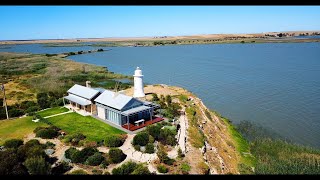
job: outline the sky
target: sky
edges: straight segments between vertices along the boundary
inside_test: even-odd
[[[320,30],[320,6],[0,6],[0,40],[17,40],[40,39],[88,38],[123,37],[165,36],[189,35],[200,34],[254,33],[287,31],[296,30]]]

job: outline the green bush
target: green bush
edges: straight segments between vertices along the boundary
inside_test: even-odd
[[[86,137],[86,136],[80,133],[78,133],[74,134],[66,135],[63,140],[63,142],[67,143],[71,143],[71,145],[75,146],[79,145],[79,143],[80,141],[85,139]]]
[[[105,145],[108,147],[119,147],[124,143],[125,139],[120,136],[116,135],[110,135],[106,137],[105,140]]]
[[[156,125],[147,126],[146,130],[150,136],[151,135],[154,139],[158,140],[159,135],[160,133],[160,129],[163,127],[159,124],[154,124]]]
[[[191,168],[189,164],[185,163],[181,164],[181,167],[180,168],[183,174],[188,174],[188,172],[189,172]]]
[[[45,147],[49,149],[50,148],[51,149],[55,147],[55,144],[49,141],[48,140],[45,144]]]
[[[105,157],[104,160],[101,162],[100,167],[103,168],[107,168],[109,164],[109,162]]]
[[[155,138],[150,135],[149,136],[149,141],[147,142],[152,143],[154,143],[155,142]]]
[[[95,154],[87,158],[85,165],[86,164],[92,166],[96,166],[101,164],[103,162],[104,158],[100,152],[96,152]]]
[[[45,146],[41,144],[40,143],[39,141],[35,139],[31,139],[23,145],[19,147],[17,151],[17,156],[18,154],[19,159],[23,159],[23,160],[30,157],[40,156],[44,158],[48,157],[47,156],[44,151]]]
[[[70,173],[72,175],[87,175],[87,172],[81,169],[77,169],[79,170],[75,170]]]
[[[142,146],[139,145],[134,145],[134,149],[137,151],[140,151],[140,147]]]
[[[72,147],[71,147],[65,151],[65,156],[67,159],[71,159],[71,157],[72,157],[74,153],[78,151],[76,148]]]
[[[98,153],[97,149],[89,147],[87,147],[85,148],[80,151],[75,151],[71,156],[71,161],[75,163],[85,163],[85,161],[89,158],[87,157],[94,155],[97,151]]]
[[[149,135],[145,132],[142,132],[138,133],[135,137],[134,135],[133,141],[133,145],[137,145],[144,146],[149,142]]]
[[[14,175],[15,173],[13,171],[14,167],[18,165],[19,165],[19,158],[14,149],[8,149],[4,151],[0,151],[0,175]],[[25,170],[24,173],[19,173],[22,171],[17,171],[17,174],[25,174]],[[17,167],[17,168],[21,169],[18,167]],[[23,169],[21,170],[23,171]]]
[[[109,157],[111,162],[114,163],[119,163],[123,161],[126,157],[126,156],[122,151],[121,149],[115,148],[111,148],[109,151]]]
[[[46,162],[44,158],[42,157],[33,157],[26,159],[26,160],[24,164],[28,170],[31,175],[48,175],[50,172],[50,164]]]
[[[151,173],[147,167],[145,166],[142,165],[144,164],[138,164],[134,170],[131,174],[132,175],[150,175]]]
[[[176,138],[175,140],[176,131],[172,130],[168,128],[164,128],[160,130],[159,139],[158,139],[161,143],[166,145],[167,144],[172,146],[176,145]]]
[[[93,169],[92,172],[94,175],[102,175],[103,173],[103,171],[101,170]]]
[[[62,175],[68,171],[72,169],[72,166],[68,165],[70,164],[64,161],[60,162],[56,165],[56,166],[51,169],[51,174],[54,175]]]
[[[154,145],[153,143],[148,143],[146,146],[145,154],[146,153],[147,153],[151,154],[155,152]]]
[[[16,149],[20,146],[23,145],[23,141],[20,139],[11,139],[6,141],[5,140],[4,147],[8,148],[12,148]]]
[[[40,137],[44,139],[52,139],[58,136],[58,134],[55,130],[51,129],[42,129],[38,131],[37,130],[36,137]]]
[[[157,166],[157,170],[161,173],[167,173],[168,172],[168,168],[165,166],[160,164],[160,165]]]
[[[137,163],[130,161],[128,162],[127,162],[121,165],[120,167],[116,168],[113,169],[112,172],[113,175],[128,175],[132,173],[135,169],[137,165]]]

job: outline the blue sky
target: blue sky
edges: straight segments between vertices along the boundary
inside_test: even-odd
[[[320,6],[0,6],[0,40],[25,39],[45,39],[68,38],[89,38],[112,37],[126,37],[159,36],[205,34],[228,33],[252,33],[295,30],[320,30]]]

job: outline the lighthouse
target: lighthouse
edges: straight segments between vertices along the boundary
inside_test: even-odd
[[[141,69],[138,67],[137,67],[133,76],[134,76],[134,92],[133,97],[139,98],[144,97],[145,97],[144,91],[143,87],[144,89],[143,82],[143,77]]]

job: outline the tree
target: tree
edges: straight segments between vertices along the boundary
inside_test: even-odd
[[[8,175],[12,174],[12,170],[15,165],[19,163],[19,160],[17,155],[13,149],[7,149],[9,150],[1,151],[0,152],[0,175]]]
[[[133,145],[137,145],[144,146],[148,143],[149,139],[149,135],[145,132],[142,132],[138,133],[135,137],[134,135],[133,141]]]
[[[152,94],[152,100],[150,101],[156,102],[160,100],[157,95],[158,94]]]
[[[12,148],[16,149],[20,146],[23,145],[23,141],[20,139],[11,139],[6,141],[5,140],[4,147],[8,148]]]
[[[42,110],[43,109],[50,107],[49,97],[47,93],[43,92],[42,93],[38,93],[37,96],[37,102]]]
[[[109,151],[109,157],[112,163],[119,163],[123,161],[126,157],[126,156],[122,151],[121,149],[115,148],[111,148]]]
[[[153,143],[148,143],[146,146],[145,153],[147,153],[151,154],[155,152]]]
[[[146,130],[148,133],[149,134],[157,140],[158,140],[158,139],[160,132],[161,126],[158,124],[154,124],[156,125],[147,126]]]
[[[172,103],[172,99],[170,95],[166,95],[165,100],[168,106]]]
[[[132,175],[150,175],[151,173],[147,167],[142,164],[138,164],[135,169],[131,174]]]
[[[31,175],[48,175],[50,172],[50,164],[46,162],[44,158],[42,157],[31,157],[26,160],[24,164],[25,164],[26,167]]]
[[[119,136],[115,135],[110,135],[106,137],[104,142],[107,147],[119,147],[124,143],[125,139]]]
[[[101,164],[104,159],[105,161],[105,159],[100,152],[96,152],[95,154],[87,158],[85,165],[86,164],[92,166],[96,166]]]

